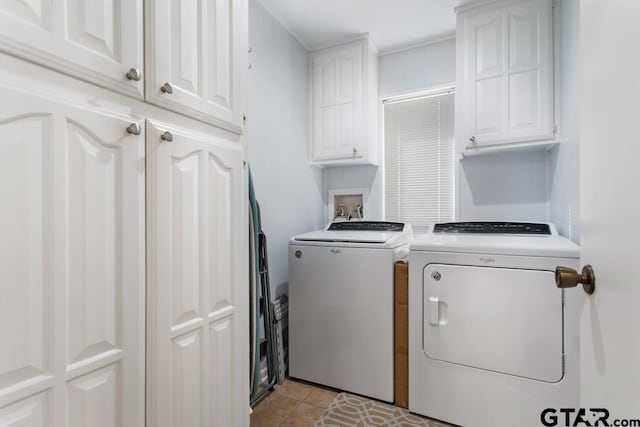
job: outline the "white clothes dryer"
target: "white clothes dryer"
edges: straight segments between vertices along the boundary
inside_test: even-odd
[[[554,275],[556,266],[579,267],[579,246],[559,235],[552,224],[501,222],[461,222],[434,225],[429,232],[411,242],[409,261],[409,408],[413,412],[459,425],[478,427],[540,426],[541,413],[545,408],[578,407],[579,348],[578,312],[582,294],[557,288]]]

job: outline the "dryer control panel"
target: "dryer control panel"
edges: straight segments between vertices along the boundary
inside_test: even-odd
[[[435,233],[470,233],[493,234],[510,234],[533,235],[552,235],[549,224],[539,223],[515,222],[480,222],[456,222],[435,224],[433,231]]]

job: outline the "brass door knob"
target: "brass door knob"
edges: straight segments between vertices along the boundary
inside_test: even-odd
[[[590,265],[585,265],[580,275],[576,270],[565,267],[556,267],[555,276],[556,284],[558,288],[569,288],[576,287],[580,282],[583,286],[584,291],[588,294],[593,294],[595,290],[595,275],[593,269]]]

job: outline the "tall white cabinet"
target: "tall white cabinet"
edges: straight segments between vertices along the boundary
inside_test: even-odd
[[[465,6],[457,12],[457,56],[458,68],[456,97],[457,109],[457,135],[464,141],[466,148],[478,148],[503,144],[547,140],[554,137],[554,109],[552,0],[516,0]]]
[[[3,204],[0,214],[0,337],[4,346],[0,356],[0,426],[139,426],[144,424],[144,346],[145,267],[144,218],[145,182],[144,167],[144,131],[138,118],[91,111],[37,95],[27,87],[15,88],[3,82],[2,91],[5,101],[0,106],[0,194]],[[132,125],[141,132],[132,135],[125,130]]]
[[[242,265],[247,255],[245,244],[240,241],[247,224],[242,205],[246,181],[242,178],[242,149],[219,137],[208,135],[199,135],[171,125],[148,122],[147,160],[148,218],[149,267],[148,309],[149,335],[148,358],[149,426],[244,426],[241,414],[248,410],[245,384],[247,365],[242,363],[245,358],[240,352],[246,335],[237,332],[244,320],[237,317],[247,314],[238,308],[248,303],[247,282]]]
[[[22,427],[249,426],[249,327],[247,175],[243,118],[246,104],[247,0],[151,1],[121,0],[44,0],[30,1],[8,0],[0,6],[0,164],[0,306],[0,426]],[[151,24],[143,37],[144,15]],[[160,90],[167,82],[174,92]],[[146,42],[146,62],[141,53]]]

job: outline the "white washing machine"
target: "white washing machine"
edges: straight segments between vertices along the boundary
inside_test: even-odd
[[[290,240],[289,248],[289,373],[293,377],[390,402],[394,396],[394,262],[408,257],[408,243],[412,236],[410,224],[364,221],[330,223],[326,229],[297,236]]]
[[[434,225],[430,232],[411,242],[409,264],[409,409],[413,412],[455,424],[474,427],[512,427],[539,426],[541,411],[546,408],[578,408],[579,344],[578,315],[581,293],[556,288],[554,272],[557,265],[578,269],[580,247],[558,234],[552,224],[470,222]]]

